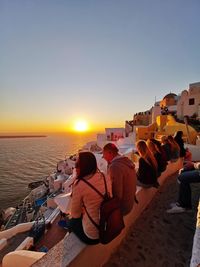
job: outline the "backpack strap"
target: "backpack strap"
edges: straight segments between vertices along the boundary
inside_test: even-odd
[[[83,206],[88,217],[95,227],[99,230],[99,226],[93,219],[88,212],[83,202]]]
[[[95,191],[104,199],[105,197],[101,192],[94,187],[91,183],[86,180],[82,178],[81,181],[85,182],[88,186],[89,186]],[[105,195],[108,196],[107,183],[106,182],[105,175],[101,172],[100,172],[102,175],[104,180],[105,190]]]
[[[105,196],[98,190],[89,182],[86,180],[82,178],[81,181],[85,182],[88,186],[89,186],[95,191],[104,199],[105,199]],[[85,205],[84,204],[83,202],[83,206],[88,217],[95,227],[99,230],[99,226],[93,219],[88,212]],[[107,184],[106,181],[105,176],[102,172],[98,171],[102,174],[104,180],[105,190],[105,195],[108,196]]]
[[[108,193],[107,185],[106,180],[104,173],[99,170],[98,170],[102,175],[104,180],[105,190],[105,194],[107,198],[109,194]]]
[[[84,182],[95,191],[103,198],[104,198],[104,195],[98,190],[90,183],[86,180],[84,179],[82,179],[80,180]]]

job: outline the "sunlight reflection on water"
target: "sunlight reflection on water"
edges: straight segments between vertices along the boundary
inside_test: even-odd
[[[57,162],[74,153],[87,142],[96,139],[96,134],[72,135],[67,134],[66,136],[51,136],[40,138],[28,138],[0,139],[0,210],[10,206],[14,206],[27,195],[29,191],[27,186],[30,182],[42,179],[55,169]]]

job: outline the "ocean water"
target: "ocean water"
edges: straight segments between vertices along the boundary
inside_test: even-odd
[[[96,140],[96,134],[73,135],[68,134],[61,136],[52,136],[33,138],[26,138],[0,139],[0,210],[11,206],[15,207],[29,192],[28,185],[31,182],[40,180],[44,178],[53,171],[55,170],[57,162],[72,154],[76,153],[78,149],[82,147],[86,142]]]

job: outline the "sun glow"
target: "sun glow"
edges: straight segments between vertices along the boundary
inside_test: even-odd
[[[83,132],[88,131],[88,127],[89,129],[88,124],[87,122],[83,120],[78,120],[80,121],[76,121],[74,125],[74,130],[78,132]]]

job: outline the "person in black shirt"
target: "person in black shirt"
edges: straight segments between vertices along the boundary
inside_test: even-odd
[[[139,159],[139,166],[136,174],[137,176],[137,185],[147,188],[152,187],[158,187],[159,185],[157,181],[158,173],[158,166],[155,158],[151,151],[148,148],[145,141],[141,140],[142,141],[138,141],[136,145],[140,158]]]
[[[184,147],[184,142],[182,136],[183,138],[183,131],[177,131],[174,136],[174,140],[176,141],[180,148],[180,157],[185,157],[186,153],[186,149]]]

